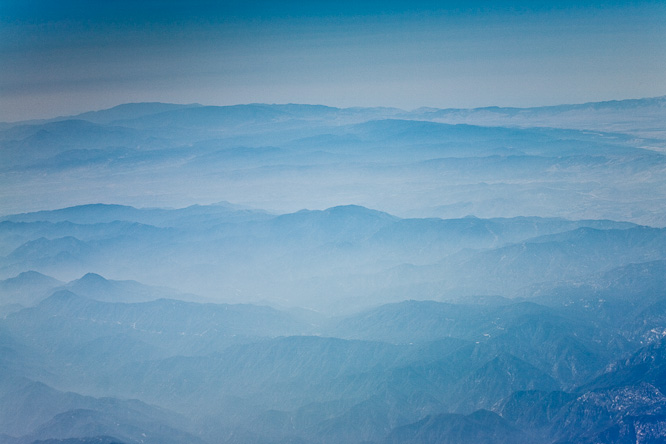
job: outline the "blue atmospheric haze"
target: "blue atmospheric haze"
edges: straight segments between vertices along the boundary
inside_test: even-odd
[[[516,443],[594,442],[598,443],[663,442],[666,401],[664,339],[666,332],[666,196],[663,122],[666,97],[549,107],[457,109],[340,108],[306,105],[265,105],[215,106],[139,103],[45,121],[5,124],[0,131],[0,204],[6,213],[0,219],[0,443],[365,443]]]
[[[662,2],[489,2],[324,1],[314,2],[0,0],[0,444],[357,444],[666,443],[666,8]]]
[[[171,1],[162,2],[10,1],[0,4],[0,58],[4,67],[0,72],[0,120],[11,121],[78,113],[128,102],[153,101],[226,105],[245,103],[321,103],[334,106],[393,106],[409,109],[420,107],[530,106],[658,96],[666,92],[666,33],[663,26],[666,10],[662,2],[279,2],[255,2]]]

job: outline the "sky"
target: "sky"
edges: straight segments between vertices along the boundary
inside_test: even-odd
[[[308,103],[342,107],[369,106],[464,108],[487,106],[526,107],[666,95],[666,1],[607,2],[591,1],[541,2],[537,1],[336,1],[306,2],[181,0],[167,1],[1,0],[0,5],[0,122],[69,115],[111,107],[123,103],[152,101],[214,105],[250,103]]]

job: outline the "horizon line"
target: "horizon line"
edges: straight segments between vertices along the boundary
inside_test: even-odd
[[[66,114],[43,118],[23,119],[12,121],[0,121],[1,124],[13,125],[18,124],[36,124],[63,119],[72,119],[86,114],[103,112],[130,105],[173,105],[193,108],[198,107],[223,108],[255,106],[305,106],[322,107],[341,110],[362,109],[392,109],[410,113],[422,110],[447,111],[470,111],[492,109],[521,110],[540,109],[563,107],[579,107],[600,104],[607,104],[656,100],[666,100],[666,94],[662,95],[634,98],[625,98],[573,103],[564,103],[523,107],[517,106],[490,105],[475,107],[444,107],[422,106],[411,109],[407,109],[391,106],[334,106],[321,103],[299,103],[293,102],[279,103],[255,102],[228,104],[204,104],[196,102],[186,103],[152,101],[124,102],[108,107],[97,109],[92,109],[74,114]]]

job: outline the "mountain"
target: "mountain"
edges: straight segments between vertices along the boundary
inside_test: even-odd
[[[653,342],[663,337],[663,323],[666,312],[663,290],[663,279],[666,263],[661,260],[631,264],[613,269],[606,272],[591,275],[579,280],[565,283],[560,282],[534,286],[526,289],[525,294],[534,302],[556,308],[568,316],[583,319],[601,332],[611,328],[619,332],[626,340],[642,344]],[[619,343],[613,346],[622,348]]]
[[[120,442],[168,443],[180,443],[184,442],[199,443],[205,442],[193,435],[156,422],[154,417],[144,415],[142,412],[131,409],[123,409],[117,413],[105,408],[102,412],[84,409],[71,410],[58,415],[24,439],[31,440],[41,440],[52,437],[58,439],[65,439],[73,436],[84,438],[92,436],[107,436],[111,433],[119,437]],[[120,423],[124,427],[119,427]]]
[[[106,436],[99,436],[97,437],[78,438],[58,439],[53,439],[39,440],[34,442],[33,444],[124,444],[119,440],[115,438]]]
[[[647,358],[659,359],[658,346],[637,352],[625,367],[594,380],[622,350],[610,354],[605,343],[597,344],[598,331],[586,321],[562,309],[523,302],[460,304],[415,301],[393,304],[346,318],[328,320],[329,326],[308,326],[283,313],[263,307],[200,304],[166,300],[130,304],[97,302],[62,290],[34,307],[10,314],[0,325],[11,336],[8,351],[28,345],[48,364],[49,373],[28,372],[67,390],[94,393],[96,398],[137,398],[196,420],[187,430],[200,430],[201,439],[214,443],[231,434],[256,442],[272,442],[279,437],[314,442],[360,442],[364,440],[413,442],[514,439],[523,442],[553,442],[558,439],[581,441],[612,432],[605,424],[626,424],[639,413],[644,426],[658,424],[661,399],[656,391],[646,410],[635,402],[636,412],[620,417],[614,407],[597,408],[602,399],[616,399],[620,392],[627,403],[641,392],[640,384],[661,384],[655,360],[643,365]],[[131,443],[135,433],[115,428],[105,418],[115,418],[112,408],[77,406],[62,413],[44,413],[44,426],[26,425],[34,433],[25,439],[67,438],[60,430],[77,431],[79,437],[111,435]],[[64,401],[54,402],[42,388],[33,394],[45,406],[69,409]],[[284,334],[307,334],[313,330],[336,336],[348,334],[365,340],[309,336],[277,337]],[[89,275],[80,280],[92,287],[109,285],[101,276]],[[585,418],[591,418],[600,427],[586,430]],[[501,415],[473,412],[479,408],[491,409]],[[29,392],[18,385],[12,397]],[[18,355],[10,363],[27,362]],[[134,423],[119,416],[119,424]],[[589,384],[572,387],[572,380]],[[608,332],[601,338],[619,334]],[[567,392],[556,391],[565,385]]]
[[[461,443],[513,443],[518,442],[525,443],[534,442],[527,436],[497,415],[488,411],[480,410],[466,416],[454,414],[445,414],[427,417],[419,422],[394,429],[388,437],[382,442],[387,444],[392,443]]]
[[[41,238],[28,242],[15,250],[8,256],[8,260],[24,262],[33,262],[46,261],[56,259],[79,258],[90,253],[92,249],[88,244],[70,236],[54,239]]]
[[[655,342],[640,349],[635,353],[626,359],[615,363],[608,367],[604,373],[583,387],[586,389],[599,389],[611,387],[633,386],[644,384],[650,384],[661,393],[666,392],[666,386],[664,377],[666,374],[666,347],[664,339]]]
[[[35,271],[28,271],[18,274],[17,276],[0,281],[0,305],[15,304],[26,306],[32,305],[48,295],[55,288],[62,285],[63,282]]]
[[[521,242],[489,250],[465,251],[444,258],[439,263],[414,267],[401,267],[384,274],[384,279],[400,280],[404,283],[436,282],[440,289],[446,289],[450,292],[463,291],[468,294],[486,294],[490,292],[502,295],[510,295],[529,285],[556,280],[564,281],[578,279],[586,275],[607,271],[629,263],[660,260],[666,257],[666,245],[663,230],[646,227],[601,230],[584,227],[567,232],[534,238]]]
[[[467,248],[480,249],[498,247],[540,236],[568,231],[583,227],[602,229],[617,228],[629,228],[633,225],[607,221],[572,221],[560,219],[536,218],[523,217],[507,219],[498,218],[484,219],[473,217],[466,217],[458,219],[418,218],[401,219],[395,223],[377,231],[370,241],[379,245],[388,244],[389,248],[394,249],[399,246],[412,245],[422,254],[430,247],[439,251],[440,256]]]
[[[36,307],[19,311],[8,316],[5,323],[16,338],[22,338],[46,351],[61,345],[68,348],[85,347],[87,343],[107,337],[114,337],[118,340],[130,340],[149,344],[170,354],[188,354],[207,353],[248,337],[276,336],[310,331],[311,327],[290,315],[270,308],[250,305],[204,304],[166,299],[137,303],[101,302],[83,297],[66,290],[60,290],[41,302]],[[147,358],[140,355],[134,356],[127,355],[123,358]],[[65,337],[70,338],[66,344],[60,340]],[[86,279],[100,281],[99,276]]]
[[[616,387],[605,390],[587,392],[565,407],[554,420],[552,426],[559,436],[561,442],[579,442],[583,443],[606,442],[626,443],[639,441],[652,443],[663,441],[666,436],[664,429],[666,422],[666,398],[662,392],[647,383],[636,386],[628,387]]]
[[[298,116],[281,107],[261,104],[250,104],[248,105],[220,106],[202,106],[183,108],[156,113],[118,121],[117,123],[138,128],[157,128],[164,127],[222,129],[233,129],[240,126],[250,126],[264,124],[293,119]]]
[[[398,219],[386,213],[372,210],[359,206],[350,205],[330,208],[323,211],[309,211],[305,210],[295,213],[278,216],[270,222],[271,238],[294,240],[300,242],[345,242],[354,243],[369,237],[375,233],[381,228],[387,226]]]
[[[626,131],[638,134],[662,137],[655,129],[666,115],[666,97],[649,98],[587,103],[581,104],[552,106],[529,108],[511,108],[489,107],[470,109],[420,109],[407,114],[419,119],[461,123],[474,123],[484,125],[535,126],[602,130],[603,131]]]
[[[137,218],[140,211],[132,207],[121,205],[97,204],[89,204],[49,211],[41,211],[32,213],[20,214],[6,217],[5,220],[16,222],[64,222],[64,221],[81,224],[105,223],[116,221],[127,221],[138,222]]]
[[[342,206],[277,215],[223,203],[174,209],[138,209],[126,206],[96,204],[8,216],[0,224],[0,237],[12,251],[0,260],[0,272],[9,277],[30,269],[68,281],[91,272],[107,276],[122,276],[154,286],[170,286],[181,294],[198,294],[208,299],[229,302],[247,301],[278,306],[297,306],[337,313],[356,311],[381,303],[410,299],[449,299],[457,296],[494,293],[509,297],[525,287],[555,279],[571,280],[633,262],[664,259],[662,230],[627,223],[599,220],[570,221],[556,218],[519,218],[405,219],[357,205]],[[143,264],[149,262],[156,265],[145,270]]]
[[[384,305],[375,309],[368,310],[360,314],[346,317],[338,322],[331,333],[335,336],[395,343],[410,343],[436,340],[448,337],[464,338],[475,340],[487,333],[497,329],[493,322],[496,318],[499,310],[494,307],[445,303],[430,301],[406,301],[400,303]],[[542,311],[539,307],[535,306],[535,311]]]
[[[649,100],[542,109],[421,110],[409,113],[393,109],[367,108],[342,109],[322,106],[249,104],[224,107],[158,104],[130,104],[62,120],[24,123],[0,129],[1,175],[6,184],[7,195],[1,202],[5,211],[14,213],[55,207],[53,196],[66,196],[60,206],[92,202],[113,202],[137,207],[178,206],[216,202],[222,198],[279,213],[293,212],[301,208],[324,209],[347,203],[377,208],[399,216],[458,218],[471,214],[484,218],[528,216],[623,220],[645,225],[664,226],[659,196],[650,195],[649,190],[659,189],[659,173],[664,165],[663,144],[659,129],[663,98]],[[152,189],[150,200],[134,193],[136,189]],[[623,196],[621,211],[611,196]],[[24,198],[18,201],[11,198],[20,193]]]
[[[577,398],[577,395],[561,391],[552,391],[552,392],[533,390],[515,391],[509,396],[503,399],[501,403],[495,407],[497,412],[505,419],[521,429],[532,430],[538,430],[548,427],[562,409]]]
[[[120,281],[108,280],[98,274],[92,273],[88,273],[79,279],[68,283],[63,287],[76,294],[99,301],[106,302],[144,302],[163,298],[182,299],[188,298],[188,296],[165,288],[147,286],[135,281]]]
[[[126,401],[109,398],[95,398],[68,392],[61,392],[41,383],[18,378],[11,389],[4,389],[1,395],[5,407],[0,412],[0,423],[3,430],[12,435],[22,437],[20,442],[32,442],[39,439],[95,436],[94,429],[106,428],[107,433],[124,436],[124,441],[137,442],[141,437],[141,433],[160,434],[160,438],[176,442],[164,429],[166,424],[178,424],[183,427],[187,422],[174,413],[144,404],[135,400]],[[76,430],[75,422],[84,422],[85,430]],[[123,423],[124,432],[113,426],[114,421]],[[89,422],[96,415],[98,419]],[[171,433],[179,433],[172,429]],[[100,431],[99,435],[107,434]]]
[[[86,112],[72,117],[72,119],[83,120],[95,123],[104,124],[109,124],[116,121],[134,119],[156,114],[182,109],[194,108],[201,106],[197,104],[185,105],[174,104],[154,102],[134,103],[119,105],[109,109],[97,111]]]
[[[172,227],[184,224],[197,226],[200,222],[219,224],[232,221],[236,222],[256,219],[260,220],[268,216],[265,212],[252,210],[224,202],[204,206],[196,205],[180,209],[162,209],[154,208],[138,209],[130,206],[110,204],[93,204],[81,205],[55,210],[34,212],[7,216],[3,218],[4,221],[29,223],[34,222],[49,222],[53,223],[66,222],[89,225],[94,224],[111,223],[119,221],[137,223],[162,227]]]
[[[94,243],[84,242],[72,236],[59,237],[61,238],[48,239],[44,237],[28,241],[17,248],[4,258],[0,258],[0,269],[6,274],[13,274],[26,270],[39,270],[52,275],[61,276],[74,267],[83,265],[90,266],[96,249]]]
[[[525,109],[487,108],[470,110],[346,108],[299,104],[215,106],[140,103],[50,120],[0,125],[0,440],[6,444],[61,443],[251,443],[374,444],[394,442],[656,443],[665,441],[666,231],[664,98]]]
[[[108,110],[81,114],[74,118],[96,122],[102,120],[108,123],[120,124],[132,127],[151,128],[162,127],[199,128],[224,128],[228,129],[240,126],[254,126],[277,122],[297,125],[310,121],[326,124],[355,121],[394,115],[402,112],[402,110],[391,108],[338,108],[321,105],[293,104],[269,104],[257,103],[240,105],[222,106],[181,105],[157,103],[123,104]]]
[[[75,149],[84,149],[94,146],[103,148],[124,146],[136,142],[137,138],[145,137],[133,129],[119,126],[102,125],[82,120],[62,120],[36,125],[19,125],[2,132],[0,136],[0,144],[3,148],[3,158],[18,160],[13,156],[19,152],[24,156],[28,155],[32,159],[44,158]]]
[[[558,383],[551,377],[530,364],[511,355],[502,353],[473,372],[457,385],[453,398],[457,400],[455,411],[464,413],[476,410],[480,408],[489,408],[501,401],[515,391],[532,390],[538,390],[551,391],[560,388]]]

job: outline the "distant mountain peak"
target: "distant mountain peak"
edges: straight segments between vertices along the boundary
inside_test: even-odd
[[[95,282],[93,283],[102,282],[108,282],[108,280],[102,276],[96,273],[88,272],[77,281],[82,282]]]
[[[15,277],[4,280],[5,283],[9,283],[23,285],[27,284],[42,283],[59,283],[61,282],[52,277],[38,272],[33,270],[22,272]]]
[[[155,102],[139,102],[137,103],[130,103],[122,104],[106,109],[87,112],[70,117],[70,119],[75,119],[84,120],[97,123],[110,123],[119,120],[137,118],[169,111],[190,108],[201,107],[202,105],[196,103],[192,104],[178,104]]]
[[[389,214],[378,210],[374,210],[360,205],[351,204],[349,205],[341,205],[328,208],[323,212],[330,214],[361,214],[372,215],[385,216],[393,218],[396,217]]]
[[[60,305],[77,301],[84,300],[88,299],[66,289],[61,289],[54,292],[50,296],[38,304],[42,307],[49,306]]]
[[[116,204],[98,203],[90,203],[77,205],[51,210],[45,210],[8,215],[1,219],[5,220],[27,222],[47,220],[55,221],[70,220],[72,216],[83,214],[88,214],[113,213],[119,210],[126,211],[136,211],[136,208],[129,206]]]

